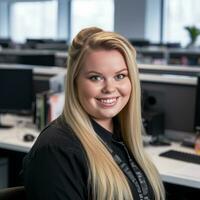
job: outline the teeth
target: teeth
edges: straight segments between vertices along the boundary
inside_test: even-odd
[[[100,99],[101,102],[107,104],[111,104],[115,102],[116,100],[116,98],[111,98],[113,99]]]

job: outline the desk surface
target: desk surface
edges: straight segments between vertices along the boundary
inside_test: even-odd
[[[18,128],[14,127],[16,128],[5,129],[1,129],[0,132],[0,148],[1,148],[9,150],[17,151],[22,152],[28,152],[32,146],[35,140],[32,142],[27,142],[23,141],[23,136],[28,133],[34,135],[36,139],[39,133],[35,130],[30,128]]]
[[[1,116],[1,122],[4,124],[13,126],[13,128],[4,129],[0,129],[0,148],[16,151],[23,152],[28,152],[32,146],[35,140],[34,141],[32,142],[27,142],[23,141],[23,136],[26,134],[31,134],[35,136],[35,139],[36,139],[39,134],[39,131],[36,130],[34,125],[32,124],[32,120],[34,120],[30,117],[24,117],[7,114],[8,115]]]
[[[195,153],[193,149],[188,148],[180,146],[180,144],[176,143],[174,143],[170,146],[160,147],[156,147],[148,146],[145,148],[148,154],[149,154],[157,168],[162,177],[162,180],[166,182],[195,188],[200,188],[200,165],[176,160],[175,159],[171,159],[164,157],[160,157],[159,154],[166,151],[171,149],[181,151],[192,153]]]
[[[138,64],[139,69],[155,70],[160,70],[164,72],[170,70],[170,71],[179,72],[193,72],[200,73],[200,67],[192,67],[188,65],[189,66],[185,65],[168,65],[152,64]]]
[[[170,183],[182,185],[200,189],[200,165],[188,163],[181,161],[171,159],[158,156],[161,152],[168,151],[166,150],[172,149],[189,152],[194,153],[194,150],[188,148],[182,147],[177,143],[173,143],[171,146],[159,147],[146,146],[145,148],[147,152],[148,153],[155,164],[163,180],[164,181]],[[10,129],[5,130],[0,129],[0,148],[17,151],[24,152],[28,152],[32,146],[34,142],[24,142],[23,139],[22,139],[25,133],[30,133],[35,134],[36,138],[39,133],[33,129],[29,128],[12,128]]]

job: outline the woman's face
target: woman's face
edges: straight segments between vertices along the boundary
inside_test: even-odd
[[[116,50],[97,50],[88,54],[76,81],[78,93],[79,100],[82,106],[87,113],[94,119],[101,124],[102,121],[110,120],[120,112],[124,107],[127,103],[129,99],[131,91],[131,83],[129,77],[128,70],[124,59],[122,55]]]

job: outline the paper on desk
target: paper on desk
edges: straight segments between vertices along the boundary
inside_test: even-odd
[[[191,178],[200,180],[200,165],[192,164],[186,164],[186,165],[180,168],[179,169],[179,170],[171,172],[170,172],[171,174],[182,175],[180,176]]]
[[[64,102],[65,98],[64,93],[57,93],[55,94],[54,94],[50,96],[49,97],[50,109],[50,121],[54,120],[55,119],[61,114],[63,110]]]

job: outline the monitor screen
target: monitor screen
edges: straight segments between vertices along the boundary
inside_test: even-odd
[[[190,133],[194,133],[195,112],[196,96],[196,85],[182,84],[176,84],[152,81],[141,81],[141,85],[143,93],[144,102],[143,109],[144,110],[151,113],[153,112],[160,113],[164,113],[164,130],[171,130]]]
[[[32,69],[27,69],[21,68],[17,69],[11,68],[0,68],[0,92],[1,90],[0,99],[0,113],[31,113],[32,111],[33,91],[33,74]]]
[[[12,42],[10,38],[0,38],[0,46],[4,48],[6,48],[10,47]]]
[[[200,73],[197,78],[197,82],[196,93],[196,106],[195,111],[196,109],[195,118],[195,125],[194,123],[195,130],[199,132],[200,130]]]

